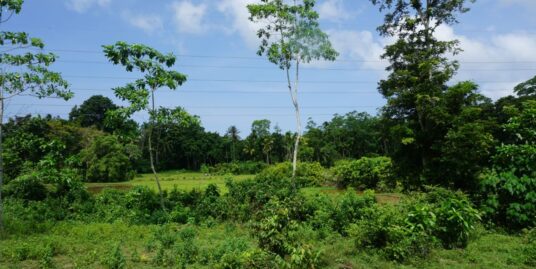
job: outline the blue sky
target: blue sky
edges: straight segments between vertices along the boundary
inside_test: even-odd
[[[7,103],[7,116],[22,115],[29,113],[51,114],[66,117],[73,106],[96,94],[108,96],[120,104],[113,96],[112,87],[123,85],[137,76],[106,62],[100,45],[114,43],[119,40],[146,44],[164,52],[172,52],[178,56],[177,70],[188,75],[189,81],[175,92],[164,90],[157,93],[157,104],[168,107],[181,106],[200,117],[207,130],[223,132],[231,125],[236,125],[244,135],[248,133],[252,120],[267,118],[285,130],[294,130],[295,124],[290,98],[284,82],[284,73],[256,54],[258,41],[255,35],[256,26],[248,21],[245,5],[257,0],[155,0],[151,1],[133,0],[26,0],[21,14],[2,25],[3,30],[25,31],[36,37],[41,37],[49,49],[60,57],[51,69],[61,72],[70,83],[76,97],[67,102],[52,99],[40,100],[23,97],[14,98]],[[375,30],[384,17],[368,0],[319,0],[317,7],[321,17],[321,26],[329,35],[340,56],[335,63],[312,63],[303,70],[299,97],[305,123],[309,117],[318,123],[328,120],[336,113],[341,114],[352,111],[364,111],[374,114],[385,101],[377,92],[377,82],[387,74],[383,70],[386,64],[378,59],[384,46],[391,41],[378,36]],[[460,17],[460,24],[439,29],[438,37],[446,39],[459,39],[464,52],[457,56],[462,68],[453,81],[472,80],[481,85],[481,92],[494,99],[511,93],[513,86],[536,75],[536,0],[477,0],[470,12]],[[147,115],[140,113],[133,117],[139,121],[147,119]]]

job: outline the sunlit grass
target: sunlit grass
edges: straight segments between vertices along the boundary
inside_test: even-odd
[[[158,177],[163,190],[171,190],[176,186],[178,189],[188,191],[194,189],[205,189],[208,185],[213,184],[217,186],[222,192],[226,192],[225,183],[227,179],[231,179],[235,181],[241,181],[255,176],[251,175],[210,175],[197,172],[173,171],[158,172]],[[148,174],[141,174],[131,181],[115,183],[87,183],[86,185],[91,192],[98,192],[105,188],[111,188],[127,190],[135,186],[146,186],[154,190],[157,190],[157,186],[152,173]]]

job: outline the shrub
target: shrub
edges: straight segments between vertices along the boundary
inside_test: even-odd
[[[202,165],[200,171],[204,173],[208,173],[221,175],[230,174],[235,175],[254,174],[258,173],[267,167],[267,164],[263,162],[247,161],[243,162],[220,163],[215,165],[211,167],[205,166],[207,165]]]
[[[301,162],[297,164],[296,176],[296,180],[297,184],[301,187],[308,186],[319,186],[323,184],[329,176],[328,171],[317,162]],[[290,179],[292,176],[292,165],[289,161],[284,163],[281,163],[270,166],[260,172],[256,177],[256,179],[265,180],[271,180]]]
[[[260,248],[278,255],[283,256],[290,254],[297,244],[292,232],[297,230],[298,225],[293,212],[295,208],[291,205],[291,201],[289,199],[281,201],[272,198],[266,206],[263,211],[261,211],[257,217],[258,221],[253,224],[254,236],[258,238]]]
[[[95,216],[99,221],[108,222],[113,222],[119,219],[127,219],[128,211],[126,207],[126,200],[125,193],[119,191],[115,189],[105,189],[95,197]]]
[[[164,223],[168,220],[166,214],[162,211],[160,203],[160,199],[158,195],[153,191],[147,187],[143,186],[137,186],[125,194],[125,206],[129,211],[129,215],[130,219],[133,223],[142,224],[159,224]]]
[[[36,201],[40,201],[44,200],[47,196],[49,192],[43,182],[38,178],[36,174],[28,174],[20,176],[8,183],[5,187],[4,193],[7,197],[11,197],[26,200]]]
[[[463,193],[450,191],[442,188],[432,188],[429,193],[411,197],[397,205],[378,205],[365,208],[361,214],[365,215],[354,225],[350,226],[347,232],[356,239],[356,246],[363,248],[378,248],[387,258],[398,261],[403,261],[413,256],[426,257],[436,245],[441,244],[444,248],[466,247],[471,234],[480,218],[478,211],[474,209],[468,199]]]
[[[194,263],[198,254],[198,248],[194,241],[197,234],[195,230],[191,227],[184,227],[179,233],[180,242],[177,243],[175,247],[175,253],[177,261],[177,264],[181,266],[181,268],[187,268],[188,265]]]
[[[174,222],[182,224],[186,224],[188,221],[190,217],[190,209],[189,207],[185,207],[182,205],[178,203],[179,204],[176,204],[172,211],[170,213],[170,220]]]
[[[336,211],[336,204],[331,198],[326,195],[318,195],[306,200],[305,206],[311,208],[311,216],[308,221],[308,223],[312,228],[318,232],[318,236],[323,238],[332,233],[335,228],[333,227],[343,227],[340,225],[335,225],[336,222],[333,216]]]
[[[320,268],[321,263],[322,251],[317,251],[308,245],[304,245],[293,249],[289,256],[289,261],[284,261],[283,267],[290,268]]]
[[[258,179],[235,182],[229,180],[225,183],[228,190],[228,192],[225,198],[225,210],[229,218],[246,221],[251,219],[251,216],[262,210],[267,203],[272,199],[282,200],[286,198],[295,196],[297,194],[292,190],[290,180],[275,177],[273,180],[264,180]]]
[[[211,183],[205,190],[201,198],[194,209],[195,209],[195,213],[196,221],[199,221],[203,219],[212,218],[217,218],[222,219],[225,214],[225,208],[223,208],[223,204],[220,198],[220,194],[217,186]]]
[[[383,256],[391,260],[400,261],[404,261],[411,257],[423,257],[429,254],[434,245],[434,240],[429,234],[425,232],[427,224],[423,225],[422,224],[430,221],[431,215],[425,213],[413,218],[413,223],[407,218],[405,212],[400,211],[400,207],[384,205],[385,206],[375,206],[366,210],[364,218],[355,225],[351,226],[348,231],[351,236],[355,238],[357,248],[371,248],[380,249]],[[407,219],[409,223],[405,223]]]
[[[436,219],[436,224],[431,234],[439,239],[445,248],[453,248],[457,247],[464,248],[467,246],[471,233],[475,230],[475,226],[481,219],[479,211],[474,208],[466,195],[460,192],[455,192],[442,188],[433,188],[426,194],[426,201],[432,205],[432,209]]]
[[[387,188],[392,188],[396,185],[393,176],[393,166],[390,158],[386,157],[372,157],[374,158],[364,157],[358,160],[343,160],[336,163],[332,170],[337,183],[341,187],[347,187],[349,186],[361,189],[372,189],[377,188],[380,183]]]
[[[106,268],[111,269],[122,269],[126,267],[126,260],[121,250],[121,246],[120,244],[116,244],[110,249],[112,250],[108,252],[104,255],[102,263]]]
[[[519,229],[527,227],[534,227],[536,224],[536,178],[532,178],[527,176],[519,177],[511,172],[495,173],[497,172],[488,172],[482,176],[481,185],[481,208],[487,220],[491,220],[500,225],[514,229]]]
[[[280,264],[282,263],[282,258],[269,252],[257,249],[252,250],[244,252],[241,256],[241,264],[243,266],[238,268],[242,268],[263,269],[266,268],[281,268]]]
[[[331,218],[334,222],[333,225],[335,226],[332,228],[342,234],[346,234],[346,230],[349,226],[351,224],[356,222],[364,217],[364,212],[369,208],[374,205],[376,201],[375,199],[374,192],[370,191],[365,192],[362,196],[358,196],[354,190],[350,188],[346,192],[342,198],[338,202],[332,214]]]
[[[54,247],[51,245],[47,245],[43,250],[40,260],[40,268],[46,269],[51,268],[56,268],[56,267],[53,260],[54,252]]]

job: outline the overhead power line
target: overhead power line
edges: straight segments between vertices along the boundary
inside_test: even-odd
[[[286,81],[280,80],[259,80],[237,79],[217,79],[195,78],[188,78],[187,81],[190,82],[207,82],[230,83],[287,83]],[[362,81],[358,80],[352,81],[326,80],[301,80],[300,83],[315,84],[377,84],[379,81]],[[110,76],[102,76],[80,75],[62,75],[62,77],[67,78],[94,79],[127,80],[125,79],[135,80],[140,78],[138,77],[132,77]],[[480,84],[485,83],[516,83],[519,81],[473,81]],[[454,81],[455,84],[462,81]]]
[[[217,94],[227,94],[231,93],[236,94],[281,94],[288,95],[288,91],[274,90],[269,91],[265,90],[237,90],[225,89],[217,90],[195,89],[180,89],[172,91],[172,90],[163,89],[157,92],[160,94],[174,94],[178,93],[193,94],[202,94],[206,93]],[[343,90],[345,91],[337,90],[316,90],[314,91],[301,91],[299,94],[363,94],[380,94],[377,90],[372,91],[370,90]],[[103,89],[81,88],[72,88],[71,91],[78,92],[104,92],[113,93],[113,89]],[[510,91],[513,89],[485,89],[484,91],[492,92],[495,91]]]
[[[223,59],[228,59],[251,60],[265,60],[265,58],[257,56],[226,55],[214,55],[192,54],[174,54],[178,57],[191,58],[200,58]],[[504,64],[527,63],[536,63],[536,61],[522,60],[500,60],[478,59],[473,60],[459,60],[460,63],[479,63],[486,64],[484,63]],[[26,48],[27,51],[28,49],[35,50],[40,50],[46,52],[59,52],[68,53],[91,54],[103,54],[103,51],[95,50],[73,49],[57,49],[59,48],[46,49]],[[370,63],[389,63],[385,60],[367,60],[345,59],[339,59],[335,61],[342,62],[347,62]]]
[[[242,66],[224,65],[199,65],[181,64],[179,63],[175,66],[179,67],[190,68],[197,68],[220,69],[245,69],[249,70],[253,69],[266,70],[273,70],[273,67],[265,66]],[[384,71],[384,68],[369,68],[355,67],[347,68],[325,67],[306,67],[300,67],[305,70],[324,71],[346,71],[350,72],[357,71]],[[487,72],[510,71],[536,71],[536,67],[534,68],[467,68],[461,67],[459,71],[483,71]],[[60,63],[77,64],[110,64],[109,62],[101,61],[68,60],[57,60],[56,62]]]
[[[246,113],[238,114],[221,114],[203,114],[199,115],[194,113],[195,116],[204,117],[280,117],[278,116],[285,117],[292,117],[296,115],[288,113],[284,114],[277,114],[271,113],[261,114],[263,113],[253,114]],[[68,116],[70,115],[67,113],[55,113],[35,112],[33,113],[22,113],[10,114],[4,115],[4,119],[12,118],[17,117],[25,117],[29,115],[50,115],[54,117],[59,116],[57,117]],[[329,116],[333,117],[338,113],[319,113],[309,114],[305,113],[305,118],[316,116]],[[96,115],[94,114],[77,114],[80,115]],[[146,119],[149,117],[141,117]],[[342,115],[344,114],[339,114]]]
[[[236,106],[232,105],[224,106],[202,106],[178,105],[186,108],[196,108],[219,109],[263,109],[284,109],[291,108],[291,105],[283,106]],[[378,106],[366,105],[349,105],[341,106],[337,105],[327,106],[301,106],[301,108],[308,109],[334,108],[374,108]],[[28,103],[13,103],[11,104],[6,104],[6,106],[29,106],[62,107],[72,107],[77,104],[50,104]],[[177,106],[165,106],[163,107],[172,108]]]

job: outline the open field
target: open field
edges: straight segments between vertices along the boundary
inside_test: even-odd
[[[252,175],[240,175],[236,176],[222,175],[210,175],[197,172],[187,172],[179,170],[177,171],[169,171],[157,173],[163,190],[172,190],[175,186],[179,189],[188,191],[196,188],[199,189],[203,189],[212,184],[216,185],[220,190],[224,192],[226,191],[225,184],[226,179],[232,178],[232,180],[239,181],[255,177]],[[95,193],[100,191],[105,188],[110,188],[128,190],[135,186],[146,186],[156,191],[157,187],[152,173],[150,174],[141,174],[131,181],[114,183],[87,183],[86,185],[89,191]]]
[[[235,181],[239,181],[254,178],[254,175],[211,175],[198,172],[176,170],[178,171],[168,171],[157,173],[163,190],[170,190],[175,187],[181,190],[189,191],[193,189],[198,189],[202,190],[211,184],[216,185],[224,194],[227,190],[225,185],[226,179],[231,179]],[[122,190],[128,190],[135,186],[146,186],[156,191],[158,190],[152,174],[140,174],[135,179],[126,182],[112,183],[86,183],[88,190],[93,193],[97,193],[107,188]],[[332,196],[337,196],[342,194],[346,191],[330,186],[325,187],[309,187],[301,190],[305,195],[326,194]],[[395,193],[378,193],[375,198],[381,203],[397,203],[403,195]]]

